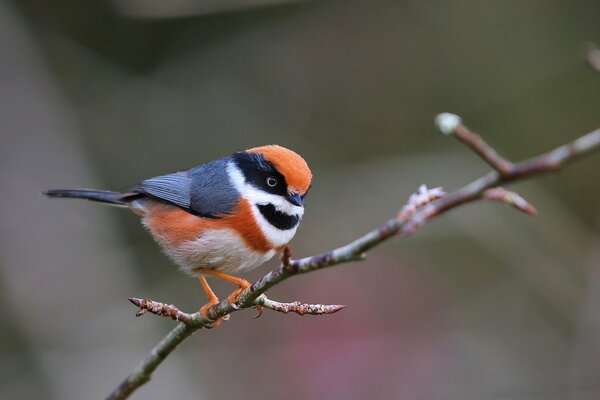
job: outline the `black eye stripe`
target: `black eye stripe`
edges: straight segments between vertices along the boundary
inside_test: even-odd
[[[244,152],[238,152],[233,155],[232,158],[244,176],[246,182],[263,191],[269,193],[283,196],[287,196],[287,185],[284,177],[278,172],[273,164],[265,159],[261,154]],[[275,185],[271,186],[266,182],[269,177],[273,177],[277,181]]]

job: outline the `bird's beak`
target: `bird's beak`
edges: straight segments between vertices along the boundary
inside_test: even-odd
[[[303,200],[301,196],[299,194],[292,192],[293,193],[288,193],[287,200],[291,203],[297,206],[302,207],[303,205]]]

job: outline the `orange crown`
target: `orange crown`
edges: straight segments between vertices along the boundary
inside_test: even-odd
[[[294,151],[288,149],[278,145],[267,145],[248,149],[247,151],[262,154],[267,161],[271,162],[284,177],[287,183],[289,190],[302,194],[306,193],[311,183],[312,177],[312,173],[304,159]]]

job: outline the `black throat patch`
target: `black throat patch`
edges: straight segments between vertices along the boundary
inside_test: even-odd
[[[293,228],[298,225],[300,218],[295,215],[289,215],[285,213],[278,211],[271,203],[266,205],[257,205],[260,212],[265,218],[269,223],[278,229],[283,230],[288,230]]]

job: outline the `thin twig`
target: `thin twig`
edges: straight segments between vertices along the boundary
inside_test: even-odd
[[[283,303],[268,299],[266,296],[262,295],[258,297],[256,302],[266,308],[287,314],[290,313],[295,313],[301,315],[309,314],[310,315],[317,315],[332,314],[337,312],[347,306],[343,305],[334,305],[312,304],[308,304],[297,301],[290,303]]]
[[[139,307],[139,309],[136,313],[136,317],[140,317],[147,311],[157,315],[168,317],[181,322],[187,325],[191,324],[192,315],[181,311],[175,306],[147,299],[129,298],[130,302]]]
[[[534,216],[538,213],[537,209],[526,200],[522,196],[515,192],[507,190],[501,187],[496,187],[488,189],[483,192],[483,198],[487,200],[498,201],[503,202],[529,215]]]
[[[289,303],[275,301],[268,298],[264,295],[260,295],[256,300],[254,304],[260,306],[276,311],[284,313],[295,313],[301,315],[307,314],[312,315],[332,314],[343,309],[345,305],[308,304],[297,301]],[[180,322],[191,327],[195,327],[199,322],[196,318],[197,313],[192,314],[181,311],[176,306],[148,299],[132,298],[128,300],[139,308],[136,313],[136,317],[140,317],[147,312],[157,315],[167,317]]]
[[[513,164],[504,158],[498,153],[488,144],[484,141],[482,137],[472,131],[460,122],[455,128],[453,132],[457,138],[467,145],[487,163],[502,175],[510,175],[510,170]],[[440,115],[443,119],[444,114]]]
[[[600,128],[547,153],[518,163],[512,163],[504,159],[479,136],[468,129],[457,115],[447,113],[438,115],[436,122],[440,131],[448,135],[455,135],[495,169],[450,194],[434,193],[423,189],[427,195],[411,197],[412,201],[427,199],[416,206],[410,202],[395,217],[347,245],[317,255],[296,260],[291,259],[289,253],[284,253],[282,264],[261,278],[239,294],[237,306],[224,300],[209,309],[209,321],[198,313],[190,314],[182,313],[173,306],[167,305],[163,308],[155,302],[139,303],[149,305],[148,310],[155,309],[159,314],[187,322],[177,325],[148,355],[107,399],[125,399],[135,390],[149,380],[152,373],[163,360],[187,337],[200,328],[214,326],[214,322],[238,310],[261,306],[283,312],[325,314],[337,311],[344,306],[309,305],[298,303],[281,303],[268,300],[264,294],[270,288],[293,276],[326,268],[340,264],[364,259],[367,251],[396,235],[405,236],[413,233],[429,220],[460,205],[487,197],[503,201],[531,214],[534,209],[515,193],[501,189],[495,192],[490,190],[500,185],[549,171],[557,170],[567,162],[600,147]],[[332,307],[327,313],[325,307]]]
[[[282,251],[281,256],[281,261],[282,265],[286,266],[290,264],[292,256],[291,252],[291,248],[287,245],[285,245]]]

